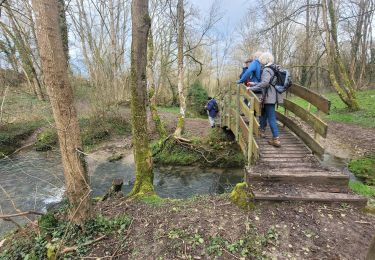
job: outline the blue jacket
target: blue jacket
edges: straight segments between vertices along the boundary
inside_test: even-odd
[[[217,112],[216,112],[214,108],[214,104],[218,104],[217,103],[215,99],[211,99],[208,103],[207,105],[207,109],[209,113],[209,116],[213,118],[216,117]]]
[[[250,81],[252,82],[256,82],[256,83],[260,82],[261,78],[261,65],[259,61],[259,60],[256,59],[251,62],[248,68],[245,72],[241,74],[241,78],[240,79],[237,83],[244,83],[250,76]]]
[[[239,77],[241,80],[242,75],[247,71],[248,67],[244,67],[243,66],[242,71]]]

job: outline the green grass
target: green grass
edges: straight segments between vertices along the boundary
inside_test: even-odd
[[[358,178],[362,180],[366,184],[371,185],[375,185],[375,154],[368,156],[359,159],[353,160],[350,161],[348,166],[350,171]]]
[[[166,200],[162,198],[157,195],[151,195],[153,196],[149,196],[141,197],[141,201],[145,202],[144,203],[156,206],[159,206],[165,203],[166,201]]]
[[[166,112],[170,113],[179,114],[180,112],[180,108],[178,107],[172,106],[168,107],[162,106],[158,106],[157,108],[159,112]]]
[[[354,112],[348,110],[346,106],[341,100],[336,93],[331,93],[322,95],[331,101],[331,109],[330,114],[325,117],[327,120],[343,122],[351,123],[362,126],[367,127],[371,127],[375,128],[375,90],[367,90],[363,91],[357,91],[357,98],[361,108],[361,110]],[[293,97],[292,100],[296,103],[304,108],[308,108],[308,102],[302,99],[297,97]],[[311,112],[316,113],[317,109],[311,105]],[[279,111],[283,111],[283,108],[279,107]]]
[[[371,198],[375,198],[375,187],[366,185],[361,182],[357,181],[350,181],[349,184],[350,189],[355,193],[363,196]]]

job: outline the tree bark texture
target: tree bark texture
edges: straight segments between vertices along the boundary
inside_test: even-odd
[[[184,90],[184,65],[183,60],[184,56],[183,52],[184,40],[184,0],[178,0],[177,8],[178,36],[177,44],[178,52],[177,56],[178,64],[178,89],[180,105],[180,113],[179,117],[174,135],[177,137],[181,137],[184,129],[185,118],[186,108],[186,104]]]
[[[58,0],[59,16],[59,22],[61,34],[61,36],[63,44],[63,48],[66,60],[67,66],[69,65],[69,58],[70,60],[69,51],[69,47],[68,28],[66,18],[66,8],[64,0]]]
[[[146,75],[147,57],[147,44],[148,34],[151,24],[151,22],[148,11],[148,0],[132,0],[131,12],[132,14],[132,33],[131,56],[131,93],[132,95],[131,104],[133,143],[136,177],[133,189],[128,196],[140,196],[154,193],[153,180],[152,157],[149,146],[148,129],[146,108],[147,94],[147,79]]]
[[[89,184],[86,166],[82,151],[82,145],[77,115],[73,100],[73,92],[70,84],[68,78],[65,53],[64,53],[59,24],[59,17],[57,0],[33,0],[33,7],[36,13],[37,34],[42,67],[56,125],[59,141],[64,171],[66,195],[71,205],[70,212],[70,217],[73,222],[79,224],[91,216],[91,201],[90,197],[91,191]]]

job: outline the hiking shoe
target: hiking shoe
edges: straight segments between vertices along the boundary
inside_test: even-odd
[[[266,138],[266,134],[264,129],[260,129],[260,137],[262,138]]]
[[[280,139],[277,137],[278,138],[274,138],[268,141],[269,144],[275,147],[280,147],[281,145]]]

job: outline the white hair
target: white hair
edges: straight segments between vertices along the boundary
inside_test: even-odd
[[[259,58],[263,53],[261,51],[257,51],[253,53],[252,56],[253,59],[259,59]]]
[[[269,63],[273,63],[274,62],[274,58],[272,54],[268,52],[265,52],[261,54],[259,58],[259,62],[263,65],[265,65]]]

